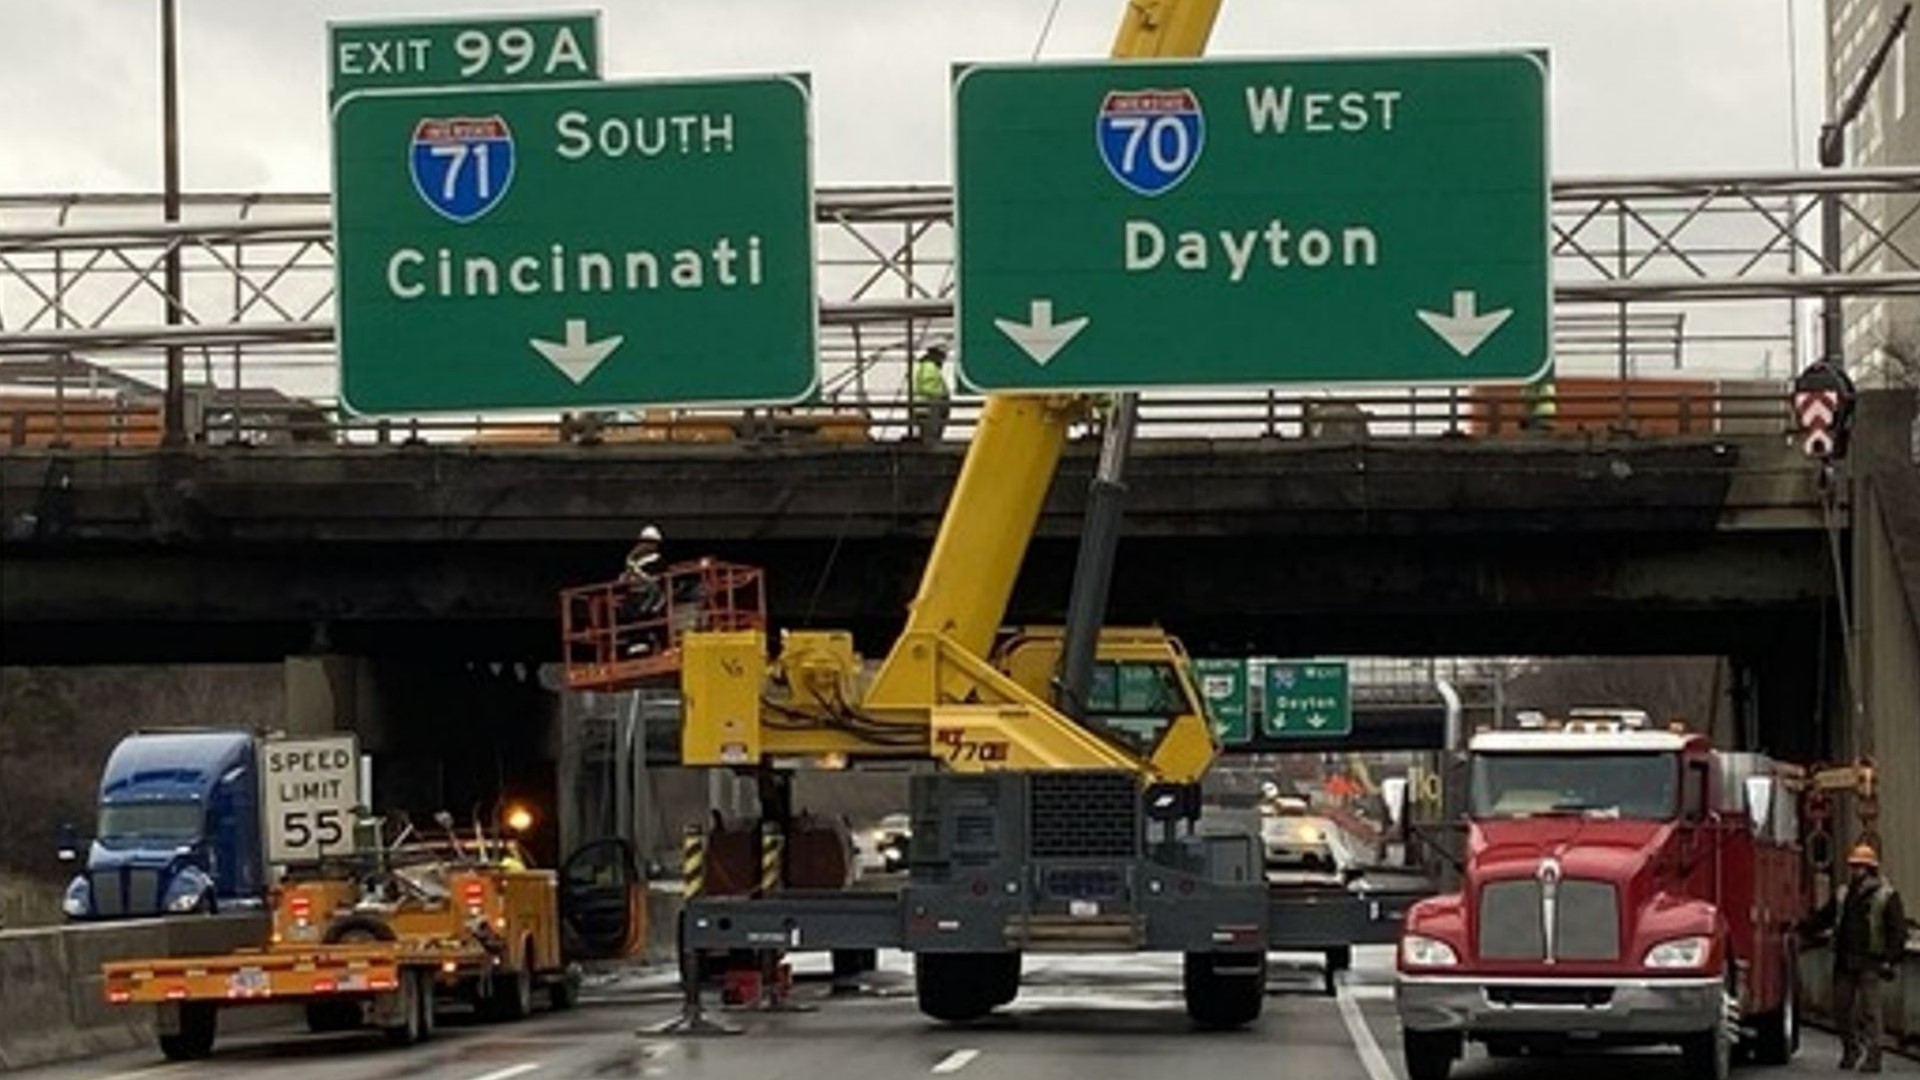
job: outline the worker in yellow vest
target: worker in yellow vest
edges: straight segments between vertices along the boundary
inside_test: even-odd
[[[941,439],[950,414],[950,394],[945,372],[947,353],[943,346],[933,345],[928,347],[913,365],[911,375],[912,400],[916,408],[918,438],[921,442],[930,445]]]
[[[1549,432],[1553,430],[1557,412],[1556,390],[1551,373],[1546,373],[1527,384],[1524,390],[1525,412],[1523,419],[1523,428],[1528,431]]]

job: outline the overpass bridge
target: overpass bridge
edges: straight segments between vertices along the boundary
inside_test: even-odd
[[[554,593],[563,585],[609,575],[637,525],[656,519],[681,553],[713,550],[772,570],[774,612],[787,625],[850,625],[874,651],[897,623],[957,466],[971,406],[963,399],[947,440],[919,446],[903,361],[951,331],[952,241],[950,196],[942,189],[860,189],[821,193],[822,399],[792,413],[366,420],[340,415],[332,394],[331,241],[319,196],[190,198],[188,224],[158,225],[150,197],[0,197],[0,359],[52,358],[50,381],[0,431],[0,615],[6,664],[312,657],[363,672],[378,692],[334,695],[335,721],[361,725],[454,700],[512,721],[544,708],[537,695],[454,689],[474,662],[527,669],[553,652]],[[1691,653],[1733,658],[1741,740],[1805,759],[1870,752],[1917,773],[1888,781],[1920,793],[1919,596],[1909,394],[1890,394],[1863,413],[1860,465],[1829,484],[1787,445],[1781,366],[1746,384],[1698,379],[1655,386],[1647,374],[1708,362],[1754,372],[1757,355],[1794,356],[1796,298],[1920,292],[1920,263],[1868,207],[1920,196],[1920,169],[1556,181],[1553,240],[1562,421],[1551,435],[1518,431],[1516,402],[1434,387],[1323,395],[1148,396],[1112,618],[1162,620],[1201,652],[1426,654]],[[1010,615],[1051,621],[1063,606],[1093,445],[1070,451]],[[104,394],[68,373],[78,357],[113,357],[113,372],[198,394],[198,417],[165,449],[137,392]],[[1829,266],[1803,242],[1801,225],[1824,198],[1840,200],[1865,240]],[[170,257],[184,263],[185,289],[169,297],[160,270]],[[1584,414],[1570,376],[1604,376]]]
[[[911,595],[962,454],[959,443],[608,443],[531,448],[457,444],[13,452],[0,457],[7,556],[0,568],[9,662],[270,660],[316,650],[398,661],[541,661],[554,655],[557,590],[611,576],[639,524],[658,522],[677,556],[709,552],[769,567],[771,609],[781,625],[851,626],[869,651],[882,652]],[[1590,433],[1485,438],[1466,431],[1395,437],[1434,418],[1394,416],[1374,400],[1368,430],[1285,437],[1143,439],[1134,464],[1111,618],[1162,622],[1198,652],[1293,654],[1694,654],[1731,656],[1766,687],[1756,698],[1778,732],[1815,711],[1832,624],[1821,617],[1837,591],[1818,471],[1786,443],[1781,399],[1700,403],[1716,424],[1750,431],[1609,438]],[[1095,444],[1077,443],[1056,483],[1010,614],[1014,621],[1054,621],[1063,610]]]

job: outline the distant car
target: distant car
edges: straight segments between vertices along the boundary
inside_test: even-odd
[[[1297,811],[1289,807],[1281,812],[1265,814],[1262,819],[1261,832],[1266,865],[1269,869],[1292,868],[1333,871],[1338,867],[1332,840],[1334,826],[1325,818]]]
[[[911,832],[911,820],[909,814],[899,813],[886,815],[872,828],[860,831],[855,838],[857,866],[862,873],[896,873],[905,871]]]

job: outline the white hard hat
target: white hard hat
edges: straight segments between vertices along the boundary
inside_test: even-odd
[[[645,541],[658,541],[662,540],[662,535],[660,531],[656,526],[649,524],[642,529],[639,535],[639,539]]]

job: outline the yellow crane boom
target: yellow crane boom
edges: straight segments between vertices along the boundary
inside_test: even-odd
[[[1193,782],[1210,766],[1217,749],[1177,642],[1156,630],[1102,631],[1097,658],[1169,702],[1166,729],[1145,745],[1076,721],[1050,704],[1047,684],[1063,648],[1057,634],[1035,631],[996,645],[1014,585],[1066,442],[1069,424],[1088,407],[1084,397],[1000,394],[988,397],[902,633],[876,671],[870,673],[843,631],[790,631],[783,635],[779,657],[770,660],[759,630],[688,634],[681,673],[686,719],[682,754],[687,765],[748,765],[791,756],[934,756],[954,769],[1095,769],[1131,771],[1147,781]],[[1218,15],[1219,0],[1130,0],[1111,51],[1115,58],[1189,57],[1201,54]]]

